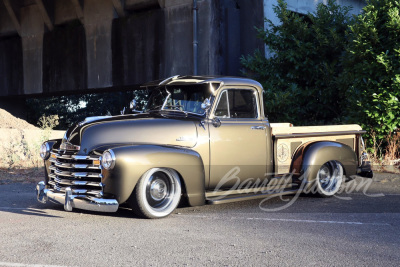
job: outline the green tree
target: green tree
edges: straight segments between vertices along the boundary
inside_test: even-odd
[[[356,17],[355,21],[350,27],[349,36],[350,40],[347,49],[347,54],[344,61],[345,70],[342,79],[342,87],[349,88],[347,92],[347,97],[349,101],[349,113],[351,121],[362,124],[363,128],[376,135],[378,141],[384,140],[390,133],[400,127],[400,107],[399,102],[400,90],[400,1],[390,0],[368,0],[366,5],[361,14]]]
[[[267,29],[258,29],[259,37],[263,39],[268,48],[270,54],[267,58],[261,51],[257,51],[252,55],[241,57],[241,63],[245,67],[244,74],[258,80],[265,88],[265,111],[271,121],[290,121],[297,125],[321,124],[338,123],[342,117],[345,92],[338,90],[337,82],[342,70],[341,57],[345,51],[346,37],[346,30],[351,19],[349,14],[350,8],[337,5],[334,0],[329,0],[327,4],[319,4],[315,13],[310,13],[305,16],[287,10],[287,5],[283,0],[279,0],[278,5],[274,7],[274,11],[281,22],[276,26],[271,21],[266,19]]]

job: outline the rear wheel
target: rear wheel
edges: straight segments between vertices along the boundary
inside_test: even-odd
[[[343,168],[341,164],[336,161],[329,161],[322,165],[317,174],[316,180],[317,194],[323,197],[328,197],[332,196],[338,192],[344,180],[343,173]]]
[[[129,200],[129,203],[135,213],[140,216],[146,218],[160,218],[165,217],[172,213],[178,205],[181,197],[181,183],[178,174],[173,170],[165,168],[153,168],[146,172],[141,178],[135,188]]]

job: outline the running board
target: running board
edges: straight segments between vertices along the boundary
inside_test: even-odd
[[[221,195],[213,197],[206,197],[206,203],[211,205],[228,203],[241,201],[248,200],[260,199],[262,198],[279,196],[293,194],[297,193],[299,189],[287,189],[281,191],[268,193],[250,194],[233,194],[235,195],[230,194],[225,196]]]

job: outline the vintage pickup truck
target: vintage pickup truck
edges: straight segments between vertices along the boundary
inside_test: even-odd
[[[365,132],[357,125],[324,126],[312,127],[293,127],[290,123],[271,124],[264,114],[262,86],[254,80],[242,78],[191,76],[175,76],[165,80],[152,82],[143,86],[151,92],[144,111],[114,116],[90,117],[67,130],[62,139],[48,141],[43,144],[40,152],[45,164],[45,179],[36,186],[37,200],[43,203],[50,201],[64,205],[65,210],[79,209],[103,212],[116,212],[121,204],[127,203],[137,215],[147,218],[160,218],[170,215],[182,200],[189,206],[221,203],[265,197],[274,194],[292,194],[300,190],[318,194],[325,197],[335,195],[345,181],[356,175],[371,178],[372,172],[365,151],[361,135]]]

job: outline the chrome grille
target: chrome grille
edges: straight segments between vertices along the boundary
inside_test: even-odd
[[[49,176],[49,183],[56,192],[65,192],[66,188],[70,187],[73,195],[93,196],[102,197],[101,171],[99,163],[99,156],[84,156],[66,153],[60,151],[52,150],[49,161],[51,162]]]

